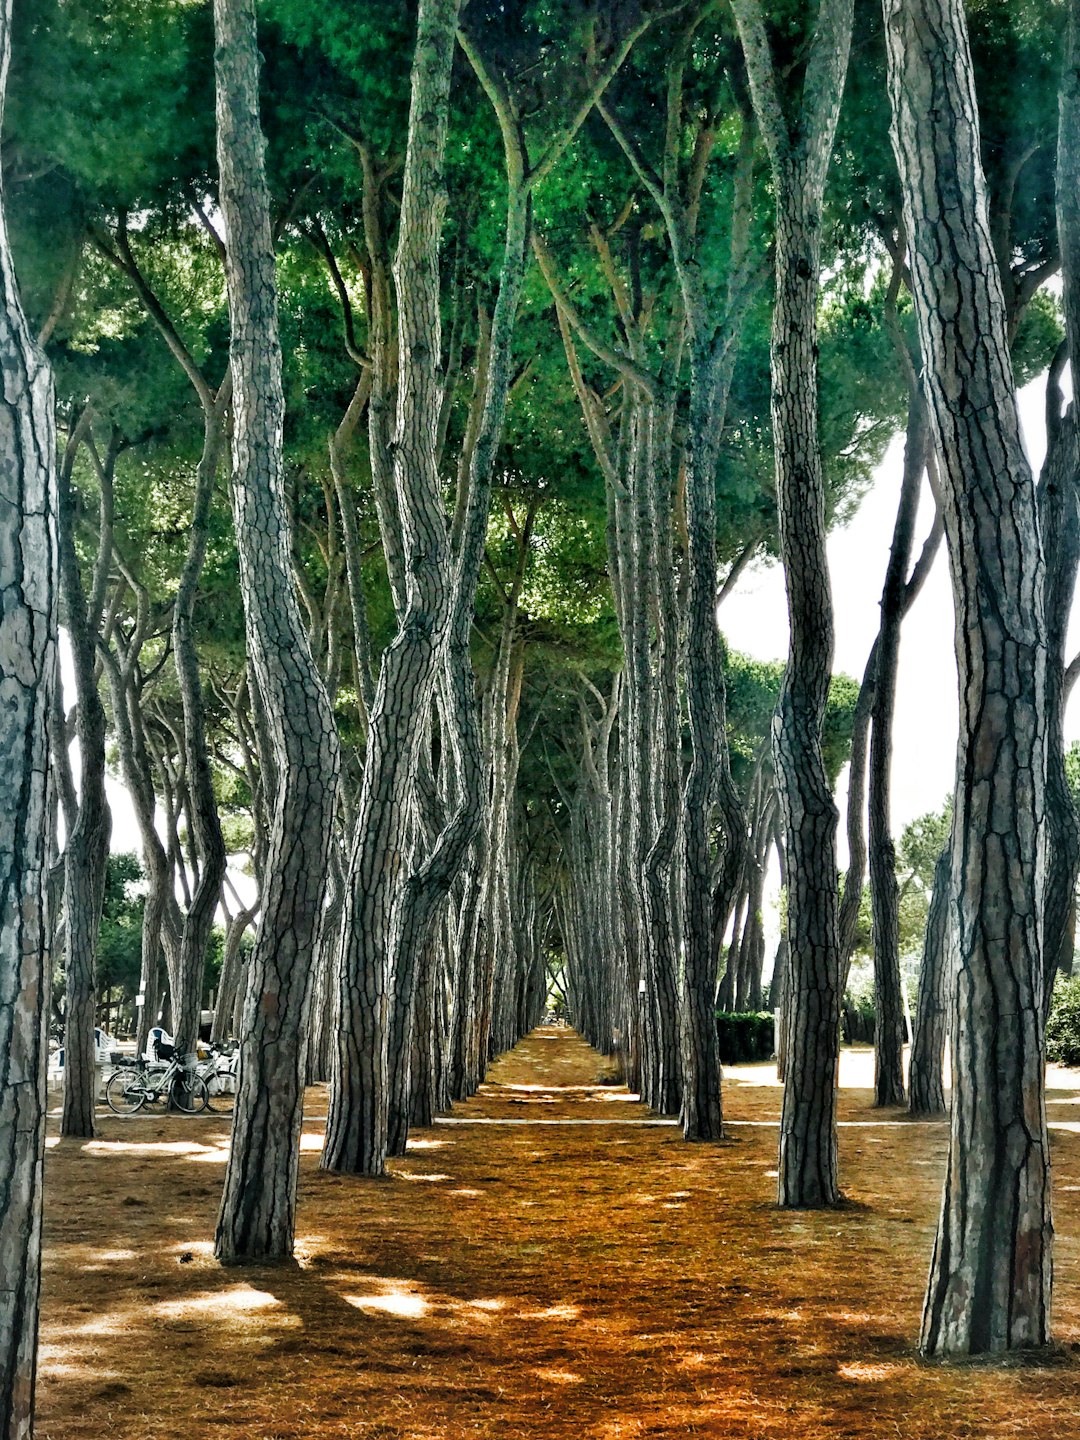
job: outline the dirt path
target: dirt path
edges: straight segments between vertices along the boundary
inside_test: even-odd
[[[538,1030],[492,1069],[490,1083],[450,1121],[561,1121],[553,1124],[442,1123],[418,1134],[383,1182],[328,1176],[316,1170],[326,1092],[309,1092],[296,1267],[221,1270],[208,1253],[228,1140],[226,1120],[102,1117],[97,1141],[53,1143],[47,1166],[47,1244],[38,1440],[140,1440],[213,1435],[273,1440],[304,1436],[357,1440],[604,1440],[651,1436],[763,1440],[848,1437],[1080,1440],[1080,1332],[1078,1076],[1058,1076],[1049,1109],[1068,1126],[1055,1132],[1059,1359],[1027,1369],[927,1368],[911,1355],[939,1195],[947,1131],[871,1110],[866,1090],[843,1092],[841,1150],[850,1208],[827,1214],[781,1212],[774,1206],[777,1087],[767,1066],[731,1072],[724,1096],[733,1138],[725,1145],[688,1147],[622,1089],[595,1083],[605,1063],[570,1031]]]

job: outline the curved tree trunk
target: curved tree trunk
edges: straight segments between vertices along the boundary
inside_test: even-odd
[[[319,949],[339,766],[338,742],[333,714],[299,611],[290,558],[290,530],[282,465],[283,398],[274,254],[258,102],[259,64],[254,0],[214,0],[220,199],[227,227],[227,271],[231,327],[230,363],[233,380],[232,493],[248,647],[272,742],[276,782],[261,917],[247,979],[239,1086],[214,1253],[223,1261],[288,1258],[292,1254],[313,961]]]
[[[915,380],[911,386],[901,495],[881,603],[881,622],[876,647],[871,714],[872,733],[870,754],[868,847],[873,927],[875,1016],[875,1103],[878,1107],[904,1104],[903,1050],[907,1028],[900,970],[899,937],[899,894],[895,872],[895,850],[892,838],[890,796],[893,721],[901,628],[904,616],[907,569],[913,544],[919,492],[926,461],[928,425],[921,385]]]
[[[1003,296],[989,229],[971,59],[962,0],[885,0],[894,148],[903,186],[914,298],[938,455],[955,606],[961,718],[953,828],[951,906],[958,969],[953,1001],[953,1102],[948,1171],[923,1317],[921,1347],[930,1355],[972,1354],[1045,1344],[1049,1337],[1051,1270],[1050,1173],[1044,1102],[1042,909],[1044,885],[1043,824],[1046,765],[1044,576],[1035,488],[1019,433]]]
[[[0,1075],[0,1367],[0,1437],[4,1440],[31,1440],[33,1426],[40,1273],[47,1019],[51,971],[46,855],[49,830],[49,715],[57,668],[57,508],[52,379],[44,357],[32,342],[19,302],[3,213],[0,205],[0,354],[5,379],[0,404],[0,568],[5,595],[0,615]],[[10,53],[11,0],[0,3],[0,112]]]

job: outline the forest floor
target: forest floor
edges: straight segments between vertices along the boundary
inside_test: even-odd
[[[947,1127],[872,1109],[866,1054],[844,1058],[840,1143],[847,1208],[827,1213],[779,1211],[774,1202],[779,1089],[769,1065],[726,1071],[727,1143],[689,1146],[620,1088],[596,1084],[605,1062],[569,1030],[540,1028],[494,1066],[483,1091],[444,1122],[417,1134],[386,1180],[349,1179],[317,1171],[326,1090],[310,1090],[303,1144],[296,1267],[221,1269],[210,1246],[228,1144],[228,1118],[99,1115],[98,1139],[58,1143],[50,1120],[38,1440],[289,1439],[300,1436],[355,1440],[602,1440],[702,1436],[749,1440],[885,1437],[905,1440],[1080,1439],[1080,1073],[1054,1072],[1048,1099],[1054,1142],[1058,1351],[1039,1365],[938,1367],[912,1353],[939,1200]]]

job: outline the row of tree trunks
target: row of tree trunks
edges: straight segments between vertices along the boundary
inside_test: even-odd
[[[702,181],[716,134],[708,121],[698,133],[688,174],[684,178],[679,154],[684,128],[683,83],[694,37],[709,9],[696,9],[680,38],[668,74],[666,133],[660,174],[650,171],[609,109],[603,108],[605,119],[661,214],[671,246],[682,301],[690,363],[690,413],[684,460],[686,543],[685,649],[683,662],[692,758],[685,779],[677,858],[681,877],[681,945],[683,961],[680,971],[681,1101],[684,1133],[688,1139],[718,1139],[723,1131],[714,1015],[716,910],[730,911],[746,841],[746,821],[731,777],[727,744],[725,690],[716,613],[716,530],[715,473],[742,318],[754,291],[748,243],[753,173],[753,121],[745,112],[730,222],[730,251],[725,301],[714,315],[696,252]],[[714,854],[713,820],[719,813],[719,856]]]
[[[397,635],[385,654],[369,721],[364,778],[356,819],[357,837],[350,860],[337,985],[337,1031],[323,1168],[376,1175],[384,1171],[388,1139],[388,1040],[394,981],[391,965],[391,929],[400,886],[406,875],[404,851],[421,728],[416,722],[430,707],[450,616],[449,543],[441,499],[436,442],[441,403],[439,243],[446,196],[442,178],[449,90],[458,10],[457,0],[421,0],[412,75],[410,113],[394,279],[398,301],[397,411],[393,446],[393,480],[405,561],[405,588]]]

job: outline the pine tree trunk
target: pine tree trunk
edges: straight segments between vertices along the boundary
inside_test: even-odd
[[[387,1150],[387,1040],[394,979],[391,966],[391,923],[402,879],[403,852],[420,728],[415,721],[429,707],[450,617],[451,597],[448,545],[436,453],[437,421],[441,407],[439,245],[446,200],[442,171],[458,0],[421,0],[413,71],[408,141],[395,272],[399,317],[399,386],[393,469],[406,556],[406,592],[397,635],[385,654],[370,720],[364,778],[357,818],[357,839],[351,856],[338,978],[338,1031],[323,1168],[375,1175],[383,1173]]]
[[[1060,88],[1056,186],[1058,234],[1062,274],[1062,302],[1066,323],[1065,352],[1052,369],[1047,392],[1047,455],[1040,481],[1040,517],[1047,564],[1046,616],[1048,636],[1047,689],[1048,759],[1047,786],[1048,854],[1044,927],[1044,1009],[1049,1011],[1055,974],[1072,970],[1075,935],[1077,874],[1080,869],[1080,824],[1065,773],[1063,721],[1067,697],[1064,681],[1064,649],[1080,553],[1080,433],[1075,399],[1067,412],[1058,377],[1067,355],[1070,364],[1075,398],[1080,367],[1080,2],[1069,0],[1067,51]]]
[[[144,905],[141,950],[140,991],[145,998],[138,1016],[136,1042],[138,1055],[145,1051],[149,1029],[157,1023],[165,993],[161,968],[163,945],[171,952],[177,950],[180,928],[179,912],[175,896],[175,873],[155,824],[156,799],[134,672],[148,615],[148,597],[140,594],[137,627],[126,656],[118,658],[107,651],[105,661],[112,702],[113,729],[119,754],[121,773],[133,805],[140,835],[143,863],[147,879],[147,893]]]
[[[779,527],[791,629],[789,658],[773,728],[773,744],[785,834],[788,871],[789,994],[792,1014],[781,1127],[778,1190],[782,1206],[829,1206],[840,1200],[836,1153],[835,1092],[842,980],[838,925],[836,850],[837,812],[822,757],[821,738],[833,653],[833,619],[825,543],[825,500],[817,421],[817,307],[823,193],[847,66],[852,23],[851,0],[822,0],[812,36],[795,134],[784,114],[759,0],[733,0],[755,106],[770,153],[776,192],[776,283],[772,335],[772,412]]]
[[[949,928],[951,877],[951,847],[947,844],[936,864],[924,943],[909,1064],[909,1113],[930,1116],[946,1113],[943,1070],[952,969]]]
[[[233,391],[232,491],[248,649],[272,741],[276,782],[261,917],[247,980],[242,1029],[240,1079],[214,1253],[223,1261],[283,1259],[292,1255],[313,962],[319,948],[339,765],[335,720],[299,612],[290,558],[290,527],[282,464],[283,398],[274,255],[258,100],[259,65],[255,0],[214,0],[220,200],[226,223]]]
[[[61,1136],[93,1137],[96,1102],[96,962],[112,819],[105,792],[106,752],[106,723],[95,671],[96,619],[89,611],[75,547],[75,499],[71,484],[72,461],[81,440],[73,434],[59,472],[59,528],[60,574],[65,616],[71,643],[78,702],[77,729],[80,757],[79,805],[77,820],[64,848],[65,989],[64,1078]]]
[[[176,979],[171,996],[173,1030],[177,1055],[192,1053],[197,1047],[206,956],[226,866],[226,854],[217,810],[205,730],[205,710],[195,636],[195,614],[199,582],[209,539],[211,514],[217,471],[224,439],[223,413],[226,394],[204,414],[204,444],[197,471],[188,549],[175,600],[173,626],[173,649],[183,711],[183,738],[190,798],[189,841],[195,845],[200,866],[198,882],[183,923]]]
[[[0,1166],[0,1436],[4,1440],[32,1440],[41,1256],[42,1190],[46,1108],[45,1075],[51,967],[46,859],[50,826],[48,724],[57,667],[57,508],[52,380],[44,358],[33,343],[19,303],[3,211],[0,204],[0,359],[5,380],[0,402],[0,566],[5,594],[0,616]],[[0,112],[10,56],[11,5],[0,3]]]
[[[1049,1340],[1051,1273],[1050,1171],[1045,1115],[1042,998],[1043,819],[1046,766],[1044,577],[1035,488],[1020,437],[1002,291],[989,231],[973,73],[962,0],[885,0],[894,148],[903,186],[913,292],[937,448],[956,615],[960,719],[953,829],[951,907],[958,970],[953,997],[953,1100],[949,1158],[943,1201],[923,1316],[921,1346],[930,1356],[962,1355],[1042,1345]]]
[[[895,871],[895,850],[892,838],[890,798],[893,723],[901,628],[905,611],[906,578],[913,543],[920,485],[925,467],[928,429],[921,384],[911,385],[902,487],[881,604],[881,623],[876,644],[871,714],[872,734],[870,755],[868,848],[873,925],[875,1015],[875,1104],[879,1106],[904,1105],[903,1049],[907,1032],[900,968],[899,939],[899,894]]]

